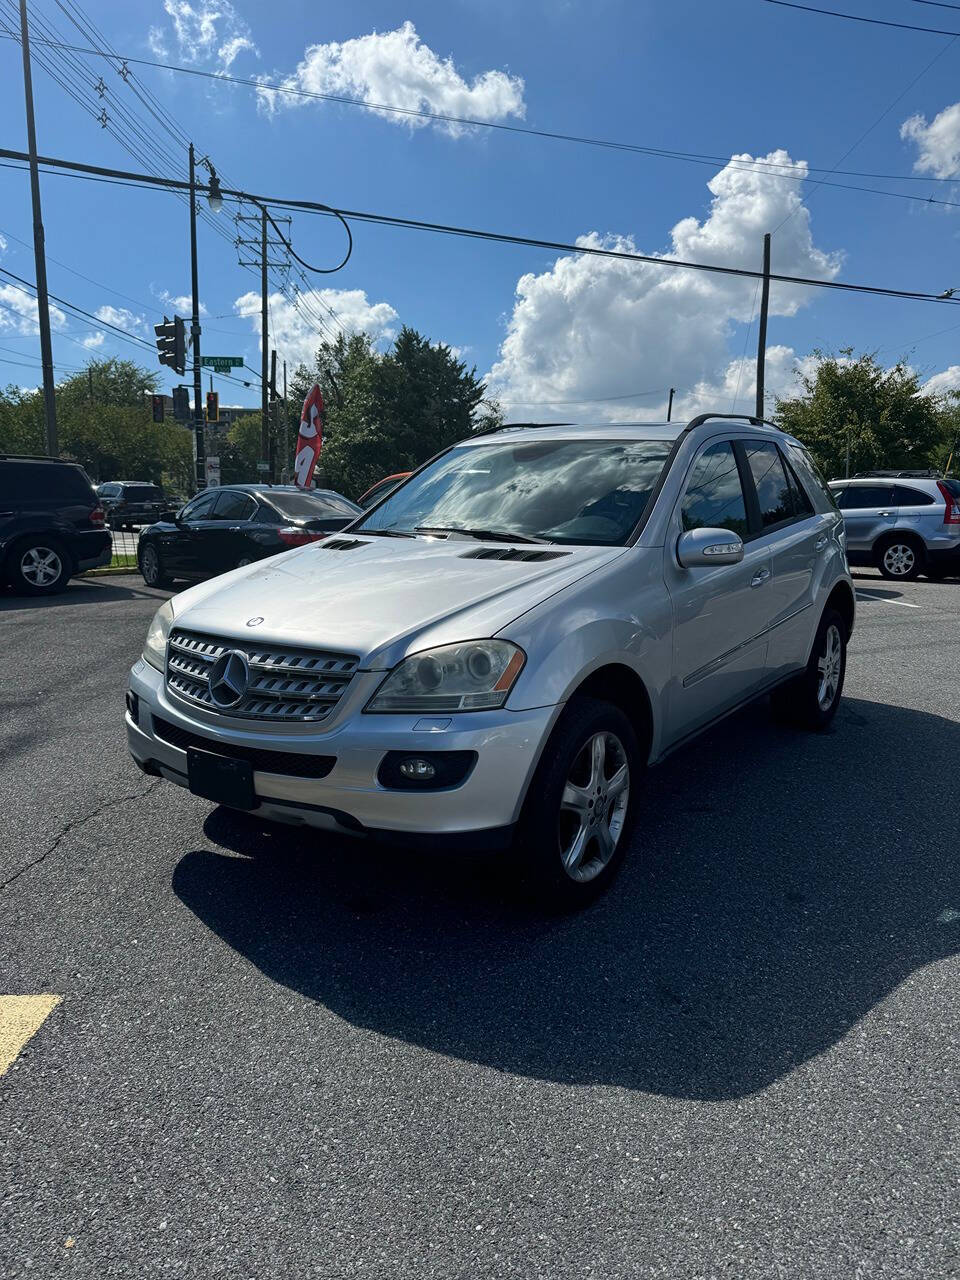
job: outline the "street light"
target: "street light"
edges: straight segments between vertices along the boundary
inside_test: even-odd
[[[214,168],[207,160],[206,163],[210,173],[210,178],[208,190],[208,203],[210,210],[217,215],[223,208],[223,198],[218,177]]]

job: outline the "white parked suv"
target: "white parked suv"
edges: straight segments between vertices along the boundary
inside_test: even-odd
[[[838,708],[855,608],[840,515],[803,446],[771,425],[730,415],[704,415],[684,424],[511,427],[470,438],[434,458],[342,533],[197,585],[162,604],[131,674],[125,717],[130,750],[140,767],[215,801],[267,819],[444,848],[503,846],[544,895],[570,906],[586,900],[612,880],[643,810],[643,770],[717,720],[769,690],[781,712],[805,727],[825,728]]]

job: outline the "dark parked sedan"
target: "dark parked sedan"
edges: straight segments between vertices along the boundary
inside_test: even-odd
[[[302,490],[293,486],[235,485],[206,489],[176,513],[166,511],[158,522],[141,532],[138,548],[138,563],[147,586],[164,586],[178,578],[196,580],[209,577],[327,536],[352,522],[362,510],[344,496],[329,490]]]

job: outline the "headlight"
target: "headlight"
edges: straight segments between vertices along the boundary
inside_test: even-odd
[[[162,672],[164,668],[167,638],[174,618],[174,613],[172,602],[167,600],[157,611],[150,625],[145,642],[143,652],[144,659],[157,669]]]
[[[509,642],[498,640],[480,640],[442,647],[418,653],[401,662],[389,675],[366,707],[367,712],[455,712],[484,710],[501,707],[505,702],[525,662],[524,652]]]

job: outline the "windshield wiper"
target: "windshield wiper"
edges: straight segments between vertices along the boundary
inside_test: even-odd
[[[456,526],[416,526],[414,530],[418,533],[456,533],[479,540],[541,544],[549,543],[548,539],[503,531],[498,530],[472,529]]]
[[[355,531],[365,536],[379,536],[399,538],[415,538],[415,533],[407,531],[392,529],[368,529],[360,528]]]

